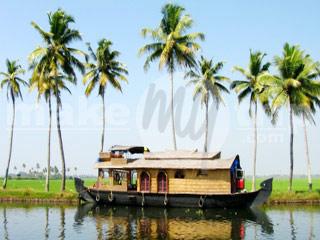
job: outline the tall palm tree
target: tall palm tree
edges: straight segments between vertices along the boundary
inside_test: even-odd
[[[62,106],[61,95],[61,90],[66,90],[70,92],[70,90],[66,88],[66,82],[74,84],[76,83],[76,76],[75,69],[77,69],[84,73],[84,67],[81,61],[75,55],[86,55],[81,51],[68,46],[75,40],[82,40],[79,31],[70,28],[70,24],[75,23],[74,18],[63,11],[64,10],[59,9],[53,13],[49,13],[48,17],[50,29],[49,32],[44,31],[39,25],[32,21],[32,26],[38,31],[44,42],[44,46],[38,47],[30,54],[29,58],[35,63],[39,75],[47,75],[51,77],[55,83],[53,84],[52,93],[56,100],[56,112],[58,136],[60,148],[62,164],[62,178],[61,191],[65,190],[66,171],[65,166],[65,159],[62,136],[60,122],[60,110]],[[44,76],[40,78],[45,80]]]
[[[270,113],[270,110],[268,102],[268,95],[265,86],[260,77],[268,70],[271,64],[268,62],[263,64],[263,60],[266,54],[258,51],[254,52],[250,50],[250,58],[248,68],[248,70],[238,66],[234,66],[234,70],[241,73],[247,80],[236,80],[231,83],[230,88],[235,90],[236,93],[238,93],[238,100],[240,104],[247,96],[250,100],[249,107],[249,117],[253,118],[254,130],[253,171],[252,182],[252,191],[254,191],[256,184],[255,180],[256,176],[257,149],[257,123],[258,107],[258,103],[261,103],[266,113]],[[252,115],[252,106],[255,112]]]
[[[263,78],[272,84],[271,93],[273,96],[272,104],[274,119],[275,121],[280,108],[287,106],[289,107],[290,128],[290,168],[289,191],[292,191],[293,172],[294,164],[293,144],[294,142],[294,124],[293,119],[294,115],[301,116],[305,114],[313,109],[313,99],[320,94],[320,84],[314,80],[315,74],[311,72],[308,66],[310,63],[310,57],[301,50],[299,46],[286,44],[284,46],[282,56],[275,56],[275,64],[278,70],[278,75],[270,76],[272,75],[267,74]]]
[[[220,103],[223,103],[223,99],[221,93],[222,92],[229,93],[228,89],[223,85],[223,82],[228,81],[228,78],[217,74],[223,68],[223,63],[221,62],[214,64],[212,59],[208,60],[202,56],[196,68],[191,70],[186,73],[185,77],[191,79],[190,84],[195,84],[194,95],[194,99],[199,96],[201,99],[201,104],[205,105],[205,134],[204,151],[207,152],[208,150],[208,135],[209,113],[209,101],[211,97],[216,105],[217,109],[218,109]]]
[[[50,74],[49,67],[41,66],[30,54],[30,58],[31,64],[29,68],[33,70],[32,75],[29,81],[31,91],[35,89],[37,90],[37,102],[43,96],[48,106],[49,121],[48,128],[48,146],[47,165],[47,169],[50,169],[51,155],[51,140],[52,118],[52,104],[51,100],[53,95],[53,91],[56,84],[61,88],[67,89],[70,93],[70,91],[64,84],[63,77],[61,76],[54,77]],[[47,170],[45,187],[45,191],[49,192],[50,188],[50,171]]]
[[[9,150],[9,155],[6,168],[5,177],[3,183],[3,189],[5,189],[7,185],[7,181],[10,165],[12,153],[13,145],[13,139],[15,119],[15,108],[16,100],[20,98],[23,101],[20,84],[21,85],[28,86],[28,83],[19,77],[19,75],[24,74],[25,70],[16,62],[18,61],[11,61],[7,59],[6,62],[7,72],[0,72],[0,75],[4,77],[5,78],[1,80],[1,86],[0,84],[1,89],[5,87],[7,92],[7,98],[12,101],[12,119]]]
[[[51,101],[52,95],[52,90],[56,80],[51,77],[50,78],[49,72],[45,72],[46,69],[41,69],[44,70],[42,73],[40,68],[39,70],[40,65],[35,62],[33,62],[30,67],[33,71],[32,75],[29,82],[30,86],[30,90],[38,89],[37,90],[37,100],[39,101],[41,97],[42,96],[43,96],[48,105],[49,120],[48,131],[48,148],[47,165],[47,169],[50,169],[51,155],[51,139],[52,117],[52,105]],[[49,192],[50,188],[50,171],[46,171],[46,176],[45,191]],[[33,61],[33,58],[29,60]]]
[[[308,121],[312,124],[315,124],[314,116],[316,112],[316,106],[320,107],[320,83],[315,80],[319,77],[319,62],[314,62],[308,54],[304,59],[304,70],[301,72],[300,77],[301,80],[306,87],[312,91],[305,92],[306,96],[308,97],[310,102],[307,108],[302,106],[302,117],[304,133],[305,149],[307,166],[308,190],[312,192],[312,182],[311,165],[311,161],[309,152],[308,135],[306,121]],[[311,83],[311,86],[307,86]]]
[[[169,3],[162,8],[162,18],[158,27],[154,29],[150,29],[146,28],[142,29],[142,35],[144,38],[148,36],[152,38],[153,42],[142,47],[139,51],[139,55],[149,53],[144,65],[144,69],[147,71],[151,63],[159,59],[159,69],[166,68],[170,76],[170,105],[172,129],[173,145],[174,149],[177,150],[174,115],[174,96],[173,75],[178,67],[192,67],[196,65],[195,56],[196,51],[200,49],[200,45],[195,41],[198,39],[204,40],[204,34],[199,32],[191,33],[186,33],[193,26],[193,19],[187,14],[184,15],[185,10],[183,7]]]
[[[88,85],[85,90],[85,95],[88,96],[92,93],[93,90],[96,86],[98,89],[98,95],[101,96],[102,102],[103,122],[103,126],[101,140],[101,152],[103,152],[104,146],[105,120],[105,93],[108,83],[114,88],[122,92],[121,81],[127,82],[126,75],[129,73],[123,63],[117,61],[117,59],[120,54],[118,51],[111,50],[112,42],[105,39],[103,39],[98,42],[98,47],[95,53],[89,44],[88,45],[89,51],[95,63],[88,63],[86,66],[88,70],[83,79],[83,83]]]

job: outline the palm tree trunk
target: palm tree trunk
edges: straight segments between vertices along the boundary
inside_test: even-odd
[[[175,125],[174,110],[174,92],[173,77],[173,73],[171,70],[170,75],[170,104],[171,116],[172,128],[172,132],[173,142],[174,150],[177,150],[176,137]]]
[[[9,154],[5,176],[3,184],[3,189],[6,189],[8,176],[9,172],[10,165],[12,153],[13,143],[14,124],[15,122],[15,101],[13,100],[12,102],[13,110],[11,130],[10,139]]]
[[[49,120],[48,137],[48,149],[47,166],[47,173],[46,180],[45,191],[49,192],[50,188],[49,186],[50,176],[50,168],[51,148],[51,134],[52,116],[52,110],[51,101],[51,97],[50,95],[48,100],[49,114]]]
[[[205,121],[205,137],[204,148],[204,152],[207,152],[208,150],[208,116],[209,118],[208,109],[208,100],[206,100],[205,106],[206,110]]]
[[[305,120],[305,116],[303,113],[303,123],[305,139],[305,147],[306,153],[307,167],[308,183],[308,187],[309,191],[312,191],[312,184],[311,167],[311,162],[309,153],[308,138],[307,129]]]
[[[294,131],[293,122],[293,112],[291,104],[290,107],[290,172],[289,187],[289,191],[292,191],[293,173],[294,162],[293,153],[293,144],[294,136],[293,129]]]
[[[254,120],[254,143],[253,160],[253,168],[252,185],[252,191],[255,191],[256,189],[256,181],[255,183],[256,175],[256,170],[257,152],[257,120],[257,103],[255,103],[255,108],[254,117],[253,122]]]
[[[66,175],[65,168],[65,158],[63,144],[62,136],[61,132],[60,121],[60,107],[58,97],[56,97],[57,102],[56,104],[57,126],[59,142],[61,155],[62,165],[62,176],[61,191],[64,191],[65,189],[65,173]]]
[[[105,97],[103,92],[102,99],[102,110],[103,114],[102,119],[102,129],[101,144],[101,151],[99,152],[103,152],[104,148],[104,143],[105,127]]]

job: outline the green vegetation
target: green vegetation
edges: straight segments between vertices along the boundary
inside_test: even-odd
[[[174,112],[174,83],[173,76],[178,67],[189,69],[196,66],[196,53],[201,47],[196,41],[199,39],[204,40],[204,34],[199,32],[185,33],[193,27],[193,19],[187,14],[184,15],[185,9],[181,6],[169,3],[162,8],[162,18],[158,27],[154,29],[144,28],[142,31],[143,38],[149,36],[153,41],[153,42],[144,46],[139,50],[139,54],[149,54],[145,62],[144,69],[147,70],[151,63],[159,59],[159,69],[166,67],[170,77],[170,105],[172,129],[173,145],[174,150],[177,150],[176,135]]]
[[[277,178],[273,180],[273,189],[271,197],[270,196],[269,202],[273,203],[292,202],[297,202],[315,200],[320,201],[320,178],[314,179],[313,181],[314,185],[319,187],[310,192],[308,188],[308,180],[304,178],[294,178],[292,182],[292,186],[295,191],[288,192],[289,179],[281,179]],[[249,187],[252,183],[251,179],[246,179],[246,186]],[[256,179],[257,187],[264,179],[260,178]]]
[[[62,107],[62,103],[61,95],[62,91],[72,92],[67,88],[66,83],[76,84],[76,75],[75,70],[77,69],[84,75],[84,64],[76,57],[79,55],[86,56],[86,54],[79,50],[70,47],[71,42],[83,40],[78,30],[70,28],[70,24],[75,22],[74,18],[59,8],[57,11],[48,14],[49,30],[48,32],[44,31],[39,25],[32,21],[32,26],[37,30],[43,41],[44,45],[35,49],[30,55],[29,58],[33,72],[31,80],[31,84],[36,81],[40,95],[44,93],[51,97],[51,94],[56,98],[56,113],[58,137],[59,141],[62,164],[62,172],[61,191],[65,191],[66,172],[65,165],[66,165],[60,122],[60,110]],[[49,132],[49,146],[50,144],[50,130]],[[51,108],[51,102],[48,107]]]
[[[209,107],[209,100],[212,99],[213,104],[215,104],[218,110],[220,103],[223,103],[222,93],[229,93],[228,89],[222,84],[230,80],[226,77],[218,74],[218,72],[223,68],[223,62],[219,62],[214,64],[212,59],[208,60],[201,56],[201,60],[198,62],[198,66],[196,70],[191,70],[185,74],[185,78],[189,78],[190,80],[189,84],[195,84],[193,96],[194,100],[199,96],[201,100],[201,105],[205,105],[205,133],[204,152],[207,152],[208,148],[208,141]]]
[[[88,96],[92,93],[93,90],[96,86],[98,89],[98,94],[102,99],[102,108],[103,116],[101,144],[101,148],[100,152],[103,152],[104,148],[104,141],[105,125],[106,121],[105,116],[105,94],[107,86],[110,85],[115,89],[122,92],[121,81],[128,83],[126,76],[128,73],[128,71],[124,64],[116,60],[120,54],[120,52],[111,50],[112,42],[106,39],[103,39],[98,42],[98,47],[95,53],[89,43],[88,45],[90,54],[94,61],[94,63],[90,63],[86,64],[87,71],[83,78],[83,83],[87,85],[85,91],[85,95]]]
[[[261,80],[261,75],[269,70],[271,63],[267,62],[268,63],[263,64],[263,58],[267,55],[260,52],[252,52],[250,49],[250,58],[248,66],[248,70],[238,66],[234,66],[234,70],[242,74],[247,80],[236,80],[231,83],[230,88],[234,90],[238,95],[238,100],[240,104],[245,98],[250,98],[249,109],[249,115],[252,119],[253,117],[254,133],[253,162],[252,189],[254,192],[256,185],[255,180],[256,172],[257,150],[257,141],[258,143],[257,135],[258,137],[257,128],[258,104],[259,102],[266,113],[270,113],[270,109],[268,101],[268,95],[266,91],[265,92],[265,87]],[[252,114],[252,106],[254,109],[254,114]]]
[[[15,109],[16,100],[20,98],[22,101],[22,96],[21,89],[20,85],[28,86],[27,82],[19,77],[19,75],[24,74],[25,70],[19,65],[18,65],[17,61],[11,61],[7,59],[6,64],[7,68],[7,72],[0,72],[0,75],[4,77],[1,81],[0,89],[5,88],[7,91],[7,99],[12,101],[12,121],[10,139],[9,155],[6,168],[5,177],[3,182],[3,186],[4,190],[6,188],[9,171],[12,153],[13,145],[13,138],[15,118],[16,108]]]
[[[294,127],[293,116],[301,117],[302,115],[304,123],[306,118],[313,121],[313,115],[316,112],[315,107],[320,105],[320,83],[316,80],[319,76],[319,63],[313,61],[313,59],[296,45],[291,45],[286,43],[283,48],[282,56],[274,56],[275,65],[278,71],[277,75],[271,75],[270,73],[266,73],[264,77],[268,90],[269,96],[272,102],[273,122],[274,124],[277,117],[277,112],[284,107],[289,107],[290,137],[290,172],[289,191],[292,191],[293,179],[294,157]],[[307,134],[305,130],[305,137],[306,149],[308,149]],[[312,191],[312,185],[310,175],[309,178],[309,190]],[[310,165],[310,159],[307,164],[309,170],[308,175],[311,174]],[[307,158],[309,158],[308,150],[307,152]]]
[[[50,182],[50,192],[47,192],[44,190],[46,182],[45,179],[41,180],[23,180],[13,179],[8,182],[6,190],[0,190],[0,199],[29,200],[47,200],[51,201],[60,200],[66,200],[66,201],[70,200],[76,201],[78,195],[74,187],[74,180],[66,180],[66,190],[62,193],[60,192],[61,180],[57,180],[51,179]],[[94,184],[96,180],[94,179],[84,179],[86,186],[90,186]]]

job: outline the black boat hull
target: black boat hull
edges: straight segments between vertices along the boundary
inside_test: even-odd
[[[79,194],[79,198],[88,202],[95,202],[98,204],[117,205],[136,206],[167,207],[205,208],[242,208],[257,207],[265,203],[270,195],[272,190],[272,179],[268,179],[261,184],[261,188],[257,191],[231,194],[212,194],[208,195],[186,194],[171,194],[151,193],[129,192],[118,192],[104,191],[92,188],[90,189],[84,188],[82,179],[75,179],[76,188]]]

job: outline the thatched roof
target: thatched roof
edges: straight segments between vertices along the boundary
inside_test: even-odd
[[[179,151],[175,151],[155,152],[148,152],[144,153],[144,158],[147,160],[160,160],[169,159],[173,160],[180,159],[187,159],[191,160],[192,159],[196,160],[197,159],[204,160],[206,159],[211,160],[215,159],[220,158],[220,152],[218,152],[212,153],[214,152],[209,153],[194,151],[180,150]]]
[[[232,157],[234,158],[226,159],[207,160],[193,159],[179,159],[181,160],[173,159],[164,159],[160,160],[140,159],[128,162],[127,164],[119,165],[114,165],[110,162],[99,162],[95,164],[95,168],[99,168],[122,169],[200,169],[205,170],[226,169],[230,169],[236,157]]]

